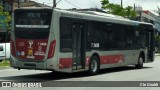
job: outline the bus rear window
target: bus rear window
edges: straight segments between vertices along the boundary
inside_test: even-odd
[[[14,32],[15,30],[15,35],[17,38],[30,39],[41,39],[48,38],[49,36],[49,32],[51,23],[52,15],[52,10],[48,9],[38,9],[40,10],[34,9],[30,10],[22,9],[17,9],[16,11],[15,9],[14,16],[15,25],[14,28],[15,26]]]
[[[30,27],[31,29],[31,24],[32,26],[33,24],[35,29],[36,25],[42,25],[43,28],[47,28],[46,24],[47,25],[49,26],[51,22],[51,18],[52,12],[49,10],[17,10],[19,11],[15,11],[15,23],[16,27],[22,27],[20,28],[25,27]],[[30,25],[30,26],[26,26],[26,25]],[[41,28],[40,26],[37,27]]]

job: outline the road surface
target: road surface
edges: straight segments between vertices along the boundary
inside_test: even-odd
[[[29,70],[18,70],[10,68],[8,69],[4,69],[0,70],[0,81],[15,81],[33,82],[31,81],[37,82],[35,81],[40,82],[50,85],[54,84],[55,81],[115,81],[140,81],[138,82],[144,81],[148,81],[146,82],[153,81],[160,81],[160,56],[156,55],[155,60],[153,63],[148,63],[144,64],[144,68],[142,69],[135,69],[135,68],[131,66],[127,67],[114,68],[110,69],[101,70],[99,74],[94,76],[89,76],[86,72],[74,73],[70,74],[64,73],[53,73],[49,71]],[[31,89],[38,90],[68,90],[72,89],[75,90],[86,90],[90,89],[95,90],[99,89],[104,90],[104,89],[113,90],[136,90],[134,89],[143,90],[160,90],[160,84],[159,82],[159,87],[115,87],[94,87],[98,84],[94,85],[96,84],[92,82],[85,83],[81,82],[76,83],[72,82],[67,82],[66,86],[69,85],[69,87],[53,87],[37,88],[33,88]],[[0,90],[17,90],[17,88],[0,88]],[[76,84],[78,84],[87,85],[91,87],[74,87],[76,86],[80,86]],[[30,88],[18,88],[18,90],[27,90]],[[108,83],[110,82],[100,82],[101,84]],[[128,82],[124,82],[126,83]]]

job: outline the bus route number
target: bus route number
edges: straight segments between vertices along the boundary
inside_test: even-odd
[[[91,47],[98,48],[99,48],[99,43],[91,43]]]

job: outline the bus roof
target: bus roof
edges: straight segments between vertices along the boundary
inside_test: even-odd
[[[21,7],[16,9],[15,8],[15,12],[17,10],[38,10],[47,9],[52,10],[54,8],[48,7]]]
[[[97,20],[107,22],[118,23],[130,25],[135,25],[144,24],[153,26],[153,24],[144,22],[136,21],[125,18],[124,17],[110,14],[104,13],[93,11],[71,11],[60,9],[55,9],[53,10],[57,11],[61,13],[65,13],[69,15],[66,15],[66,17],[70,17],[69,16],[70,13],[71,17],[74,16],[78,15],[80,16],[76,18],[81,18],[91,20]]]
[[[57,8],[54,8],[54,9],[50,7],[22,7],[14,10],[43,10],[47,9],[49,10],[53,10],[61,13],[61,15],[65,13],[65,14],[69,14],[65,16],[67,17],[71,17],[80,15],[78,16],[80,17],[73,17],[76,18],[81,18],[91,20],[97,20],[106,22],[105,20],[107,19],[107,22],[117,23],[132,25],[136,25],[143,24],[150,25],[154,27],[153,24],[149,23],[136,21],[125,18],[121,16],[110,14],[104,13],[93,11],[77,11],[73,10],[75,11],[61,9]]]

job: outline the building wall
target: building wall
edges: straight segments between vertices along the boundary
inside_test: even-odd
[[[142,9],[141,11],[137,11],[137,19],[138,17],[137,21],[148,22],[148,23],[152,23],[159,32],[160,32],[160,16],[157,16],[159,15],[151,11],[147,10],[143,11]]]
[[[13,6],[13,8],[14,10],[20,7],[49,7],[49,6],[44,4],[33,1],[29,0],[21,0],[18,4],[18,0],[16,0]]]
[[[141,21],[150,23],[154,24],[155,22],[155,17],[152,16],[148,14],[144,13],[142,13]]]
[[[160,33],[160,17],[157,17],[155,23],[155,27]]]

